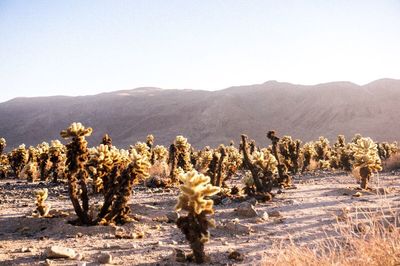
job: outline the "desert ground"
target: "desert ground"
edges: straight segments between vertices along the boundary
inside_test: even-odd
[[[179,261],[177,254],[190,252],[189,244],[174,222],[176,215],[173,210],[179,192],[177,188],[149,188],[139,185],[135,187],[130,203],[131,213],[135,220],[122,226],[74,226],[67,222],[76,218],[68,193],[68,189],[65,183],[55,184],[44,182],[29,183],[23,180],[8,179],[0,181],[0,265],[96,265],[103,264],[126,265],[184,265],[192,263]],[[376,215],[382,217],[388,214],[392,217],[398,215],[400,204],[400,172],[393,172],[376,174],[371,184],[372,190],[363,192],[350,173],[317,172],[294,177],[294,189],[273,190],[275,195],[272,201],[264,203],[257,203],[251,200],[239,202],[227,198],[215,207],[215,215],[216,227],[211,229],[211,239],[206,245],[206,251],[210,258],[210,265],[268,265],[267,258],[272,258],[288,245],[313,246],[326,239],[340,237],[338,230],[341,225],[350,221],[356,226],[372,216]],[[36,209],[34,191],[45,187],[49,188],[49,197],[47,201],[58,215],[53,218],[42,218],[32,217],[32,212]],[[47,259],[45,250],[52,246],[61,246],[73,249],[78,255],[72,259]],[[102,196],[91,196],[91,203],[102,202]],[[230,182],[240,184],[239,175]]]

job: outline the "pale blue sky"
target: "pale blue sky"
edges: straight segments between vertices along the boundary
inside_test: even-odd
[[[323,0],[319,1],[261,1],[249,0],[241,1],[193,0],[171,1],[167,0],[121,1],[36,1],[0,0],[0,102],[19,96],[60,95],[82,95],[147,86],[155,86],[165,88],[220,89],[235,85],[251,84],[274,80],[305,84],[313,84],[331,81],[346,80],[362,84],[381,78],[400,78],[400,1],[350,1]]]

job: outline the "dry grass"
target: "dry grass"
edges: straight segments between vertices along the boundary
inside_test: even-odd
[[[264,265],[274,265],[278,266],[299,265],[323,266],[328,265],[360,266],[400,265],[400,231],[398,225],[398,214],[394,211],[379,212],[379,219],[376,212],[369,211],[368,213],[364,212],[360,212],[356,215],[357,219],[348,218],[344,224],[338,221],[337,228],[338,235],[334,237],[329,237],[304,247],[297,246],[292,242],[285,244],[281,243],[275,246],[271,252],[272,256],[270,256],[264,261]]]
[[[383,162],[383,168],[385,171],[389,171],[398,170],[400,169],[400,153],[397,153],[391,157],[387,160]]]

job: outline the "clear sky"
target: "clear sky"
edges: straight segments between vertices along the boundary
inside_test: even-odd
[[[380,78],[400,78],[400,1],[362,0],[257,1],[253,0],[189,0],[97,1],[70,0],[66,1],[0,0],[0,102],[19,96],[66,95],[82,95],[147,86],[155,86],[163,88],[185,88],[214,90],[236,85],[253,84],[273,80],[304,84],[314,84],[323,82],[348,80],[361,85]]]

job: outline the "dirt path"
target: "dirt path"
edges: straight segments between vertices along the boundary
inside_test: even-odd
[[[48,261],[54,265],[98,265],[99,252],[106,252],[112,255],[115,265],[179,265],[172,255],[175,248],[182,249],[189,252],[189,247],[183,236],[173,223],[168,223],[168,216],[173,215],[172,210],[176,201],[177,189],[150,189],[136,186],[131,202],[131,208],[138,221],[119,227],[105,226],[79,227],[65,223],[75,217],[65,184],[54,186],[50,184],[19,182],[15,180],[0,180],[0,265],[46,265],[45,257],[42,255],[47,246],[60,245],[72,248],[82,255],[81,261],[60,259]],[[275,196],[272,202],[256,204],[255,208],[258,214],[256,217],[245,217],[234,210],[243,203],[225,201],[216,207],[215,219],[218,227],[211,229],[211,241],[206,244],[206,251],[210,256],[212,265],[259,265],[263,258],[277,249],[270,249],[272,245],[286,244],[290,240],[300,245],[311,245],[316,241],[335,235],[335,226],[337,222],[337,215],[341,214],[343,209],[350,209],[350,216],[362,218],[363,212],[378,213],[384,211],[398,212],[400,205],[400,173],[382,174],[373,181],[372,186],[387,188],[374,193],[364,191],[360,197],[353,196],[358,190],[354,178],[343,174],[319,173],[320,174],[296,177],[295,182],[297,189],[285,190]],[[69,212],[69,217],[59,218],[34,218],[30,216],[35,207],[33,191],[43,187],[49,187],[49,202],[54,210]],[[141,239],[117,239],[115,233],[123,231],[128,232],[142,232],[145,236]],[[228,256],[235,249],[245,256],[243,261],[230,260]],[[101,201],[101,196],[91,201]]]

